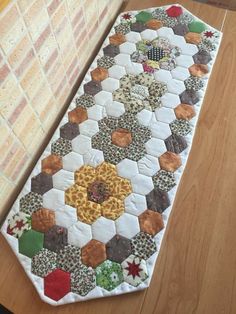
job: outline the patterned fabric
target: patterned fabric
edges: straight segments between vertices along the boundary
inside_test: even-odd
[[[96,268],[96,281],[97,285],[109,291],[110,291],[116,288],[123,280],[123,275],[121,265],[117,263],[106,260],[106,261]]]
[[[8,221],[7,233],[18,238],[22,235],[24,231],[29,230],[31,227],[31,221],[30,216],[22,212],[18,212],[20,213],[16,213],[13,217],[11,217]]]
[[[41,277],[45,277],[51,272],[55,269],[57,268],[57,255],[56,253],[44,248],[37,253],[37,254],[33,256],[31,265],[31,269],[32,273],[36,275]]]
[[[173,70],[176,66],[176,59],[181,53],[181,49],[178,47],[170,43],[169,39],[164,37],[157,37],[152,40],[144,39],[136,43],[136,51],[131,54],[131,60],[135,62],[141,63],[145,72],[153,73],[160,69]]]
[[[141,232],[138,234],[131,240],[132,252],[134,255],[146,260],[156,252],[156,245],[151,236],[151,235],[148,234],[144,232]]]
[[[92,147],[98,149],[103,150],[104,155],[104,159],[108,162],[115,164],[119,163],[122,159],[128,158],[132,160],[137,161],[143,157],[146,153],[145,144],[151,137],[151,133],[149,129],[145,127],[140,125],[135,117],[130,114],[124,114],[118,119],[110,117],[102,119],[99,123],[100,130],[92,139]],[[112,133],[118,129],[123,129],[130,130],[132,137],[131,143],[126,147],[117,146],[112,139]]]
[[[136,255],[131,255],[121,264],[123,271],[124,280],[128,283],[133,286],[137,286],[141,284],[148,276],[146,265],[146,262],[140,258],[135,256]]]
[[[65,192],[65,203],[76,208],[78,219],[88,224],[95,222],[101,215],[109,219],[117,219],[124,211],[124,206],[123,202],[124,198],[130,194],[132,190],[129,180],[118,176],[115,166],[109,163],[104,162],[95,168],[88,166],[84,166],[75,172],[75,184],[68,188]]]
[[[30,215],[35,211],[43,206],[43,200],[42,196],[38,194],[33,192],[30,192],[20,199],[20,211],[21,211],[29,215]]]
[[[93,269],[84,265],[80,265],[78,268],[74,269],[74,270],[71,274],[71,291],[82,296],[83,296],[87,295],[90,291],[96,287],[96,280],[95,273]]]
[[[160,97],[164,95],[167,91],[166,84],[156,81],[153,76],[147,73],[143,73],[135,76],[131,75],[124,75],[120,81],[120,88],[113,92],[113,96],[114,100],[121,102],[125,105],[125,109],[130,113],[135,114],[139,112],[144,109],[152,111],[156,109],[161,107],[161,102]]]
[[[57,257],[57,267],[65,271],[71,272],[79,266],[81,262],[80,251],[80,249],[79,248],[72,245],[68,245],[66,246],[58,252]]]
[[[152,274],[181,174],[186,162],[203,96],[221,38],[221,33],[201,21],[179,5],[170,5],[137,12],[125,12],[120,15],[85,77],[67,112],[13,207],[2,228],[2,232],[35,285],[42,299],[51,304],[56,305],[139,290],[148,287]]]
[[[153,177],[153,181],[155,186],[160,190],[166,192],[170,191],[176,184],[175,177],[175,176],[172,172],[164,171],[166,170],[161,170],[154,176]]]

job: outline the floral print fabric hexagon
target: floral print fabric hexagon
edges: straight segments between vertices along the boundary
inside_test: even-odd
[[[146,153],[145,144],[151,137],[151,131],[147,128],[140,125],[137,119],[133,115],[129,114],[124,114],[119,118],[107,117],[99,121],[99,127],[100,131],[92,137],[92,147],[98,149],[102,150],[104,154],[104,159],[108,162],[115,164],[119,163],[122,159],[128,158],[132,160],[137,161],[143,157]],[[127,129],[131,135],[131,139],[129,145],[124,146],[117,144],[117,141],[114,141],[114,132],[116,132],[119,137],[124,139],[124,133],[127,133]]]
[[[127,112],[135,114],[139,112],[144,109],[148,110],[153,111],[157,108],[161,108],[161,102],[160,97],[164,95],[167,91],[167,87],[165,83],[159,82],[155,80],[153,76],[147,73],[143,73],[136,75],[127,75],[123,76],[120,80],[120,88],[113,92],[113,96],[114,100],[118,101],[124,104]]]
[[[76,208],[78,219],[83,222],[90,224],[96,221],[101,215],[109,219],[117,219],[124,211],[124,200],[132,191],[130,182],[126,179],[118,176],[115,166],[109,163],[104,162],[95,168],[88,166],[84,166],[75,172],[75,184],[68,188],[65,192],[65,203]]]
[[[123,275],[121,265],[115,262],[113,262],[108,260],[99,265],[96,269],[96,281],[99,286],[109,291],[110,291],[116,288],[123,280]]]
[[[205,90],[221,38],[221,33],[201,21],[179,5],[168,6],[121,14],[82,83],[59,127],[16,201],[3,226],[2,231],[39,293],[42,299],[51,304],[56,305],[139,290],[145,288],[149,285],[176,191],[185,165]]]
[[[133,52],[130,59],[134,62],[141,63],[145,72],[152,73],[160,69],[169,70],[173,70],[176,66],[176,57],[180,56],[181,51],[179,47],[173,45],[169,42],[168,38],[162,37],[158,37],[152,40],[142,40],[136,43],[136,47],[137,51]]]

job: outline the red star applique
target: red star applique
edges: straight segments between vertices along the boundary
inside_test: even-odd
[[[127,20],[131,19],[131,14],[127,13],[126,13],[122,15],[122,18]]]
[[[214,35],[215,34],[211,31],[207,31],[203,34],[208,38],[212,38]]]
[[[135,264],[135,261],[131,262],[133,263],[127,262],[128,266],[129,267],[124,268],[129,271],[128,275],[132,275],[133,276],[133,280],[136,276],[139,277],[140,277],[139,272],[143,270],[139,267],[141,265],[139,264]]]
[[[19,230],[23,229],[21,228],[26,224],[21,220],[19,221],[17,221],[15,226],[13,227]]]

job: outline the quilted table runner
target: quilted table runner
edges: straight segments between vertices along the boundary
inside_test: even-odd
[[[173,5],[140,11],[122,13],[117,19],[56,131],[14,204],[2,228],[2,232],[42,299],[52,305],[56,305],[136,291],[148,287],[173,203],[179,181],[188,157],[195,127],[212,67],[217,54],[222,34],[197,18],[181,6]]]

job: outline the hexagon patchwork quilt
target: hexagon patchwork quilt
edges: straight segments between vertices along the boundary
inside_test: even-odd
[[[222,34],[194,16],[179,4],[140,11],[122,13],[117,19],[102,47],[87,73],[68,110],[17,199],[2,228],[2,232],[43,300],[51,304],[56,305],[130,292],[148,287],[177,189],[191,146],[194,131],[211,70],[217,54]]]

